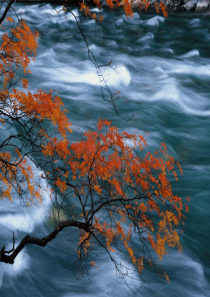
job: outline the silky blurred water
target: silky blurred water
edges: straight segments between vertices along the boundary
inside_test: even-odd
[[[33,91],[40,89],[47,91],[52,89],[55,95],[59,94],[69,112],[68,116],[72,123],[74,131],[70,136],[72,141],[80,139],[82,132],[90,128],[94,129],[99,118],[107,118],[122,130],[139,133],[146,137],[148,145],[147,150],[153,151],[159,147],[161,142],[165,142],[169,151],[181,164],[183,171],[178,183],[172,180],[174,192],[183,197],[190,196],[190,212],[186,214],[185,226],[179,227],[185,231],[180,235],[183,248],[182,254],[173,249],[162,261],[156,260],[156,265],[166,270],[170,278],[170,285],[153,270],[146,269],[131,282],[131,289],[139,289],[136,296],[185,297],[210,297],[210,167],[210,19],[204,16],[200,17],[190,14],[170,16],[166,19],[158,15],[141,15],[135,12],[133,18],[128,19],[118,12],[109,13],[103,10],[104,21],[99,25],[93,20],[85,20],[81,25],[90,47],[99,65],[106,65],[112,60],[111,67],[100,67],[103,75],[112,92],[120,91],[120,99],[115,102],[120,118],[112,104],[103,100],[100,83],[95,67],[88,58],[86,46],[74,19],[69,12],[59,14],[48,5],[40,7],[33,5],[14,5],[15,9],[25,19],[32,29],[39,31],[39,46],[36,61],[31,63],[32,73],[29,77],[29,88]],[[66,229],[44,248],[29,245],[19,254],[14,265],[0,264],[0,297],[48,297],[133,296],[130,290],[117,281],[114,266],[101,248],[96,248],[94,260],[100,268],[89,271],[93,276],[90,282],[86,276],[77,281],[73,272],[73,263],[76,258],[76,244],[78,240],[77,230]],[[18,242],[28,233],[39,237],[47,235],[53,228],[49,221],[50,203],[47,193],[42,207],[23,208],[17,198],[12,203],[2,199],[0,205],[0,247],[6,244],[6,248],[11,248],[13,231]],[[127,256],[118,252],[117,259],[124,260]],[[78,9],[72,8],[74,14],[79,15]],[[128,265],[133,268],[127,257]],[[15,15],[11,10],[10,15]]]

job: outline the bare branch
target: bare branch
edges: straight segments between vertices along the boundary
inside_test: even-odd
[[[11,6],[15,1],[16,0],[10,0],[10,2],[8,3],[6,8],[3,14],[0,19],[0,25],[2,23],[6,16],[8,11],[9,11],[9,10]]]
[[[5,251],[5,247],[3,247],[0,253],[0,262],[2,262],[10,264],[14,264],[14,261],[17,256],[27,244],[34,244],[43,247],[57,236],[57,234],[61,232],[64,228],[69,227],[76,227],[80,229],[82,229],[87,232],[89,231],[89,225],[85,223],[72,220],[66,220],[68,221],[61,222],[49,235],[45,237],[40,239],[41,238],[31,237],[29,234],[25,236],[16,248],[15,247],[15,243],[14,232],[13,235],[13,248],[9,251]],[[11,253],[12,251],[12,255],[6,255],[6,253]]]

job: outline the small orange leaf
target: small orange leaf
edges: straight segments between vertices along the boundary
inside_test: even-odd
[[[11,17],[7,17],[6,20],[12,23],[14,22],[12,18]]]

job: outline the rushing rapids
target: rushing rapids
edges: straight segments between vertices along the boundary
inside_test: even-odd
[[[146,268],[141,275],[135,275],[131,283],[131,289],[139,289],[137,296],[184,296],[208,296],[210,289],[209,285],[210,273],[209,234],[210,190],[209,186],[210,172],[210,129],[210,54],[209,50],[210,34],[210,22],[208,18],[190,14],[170,16],[166,19],[158,15],[141,15],[137,13],[129,19],[114,11],[112,18],[104,9],[104,20],[99,27],[95,21],[86,19],[81,25],[98,63],[107,65],[112,58],[112,68],[104,66],[103,74],[112,91],[120,91],[120,98],[116,103],[118,111],[123,118],[132,120],[127,122],[118,116],[111,103],[103,100],[101,93],[100,82],[94,66],[87,58],[87,49],[77,27],[75,20],[70,13],[61,13],[60,18],[57,12],[48,5],[43,6],[15,4],[15,8],[33,29],[39,31],[39,46],[36,61],[31,63],[32,74],[28,77],[31,90],[39,89],[58,91],[68,111],[68,116],[73,125],[72,141],[80,139],[81,132],[93,128],[99,117],[108,118],[121,129],[143,134],[147,140],[149,151],[155,150],[162,141],[166,143],[171,155],[182,164],[183,174],[179,179],[179,183],[173,183],[173,189],[179,196],[190,196],[190,212],[186,214],[184,233],[180,235],[184,252],[172,251],[163,260],[155,263],[166,270],[170,278],[170,286],[152,270]],[[66,230],[43,249],[28,246],[17,258],[13,267],[1,263],[0,280],[0,295],[5,297],[22,296],[59,296],[63,297],[76,296],[131,296],[131,292],[116,281],[115,269],[102,249],[98,248],[94,260],[99,267],[91,269],[90,275],[94,275],[90,283],[86,276],[77,281],[81,276],[73,269],[78,239],[77,231]],[[1,240],[9,249],[12,242],[12,231],[18,241],[29,233],[41,237],[49,233],[52,228],[50,217],[52,211],[48,192],[41,207],[22,208],[18,200],[1,202],[1,214],[0,218],[1,230]],[[132,265],[123,253],[118,253],[117,258]],[[78,8],[72,8],[75,15],[79,14]],[[63,24],[67,25],[70,30],[66,30]],[[14,16],[13,10],[10,15]]]

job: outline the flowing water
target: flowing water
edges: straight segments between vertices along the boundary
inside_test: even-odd
[[[111,67],[100,67],[110,89],[114,92],[120,91],[120,98],[116,103],[120,118],[112,104],[103,100],[100,83],[95,67],[88,58],[86,46],[73,17],[69,12],[59,14],[48,5],[40,7],[33,5],[16,5],[15,9],[27,22],[33,30],[38,30],[40,35],[36,62],[31,62],[32,73],[29,78],[29,88],[33,91],[40,89],[47,91],[51,89],[62,98],[73,126],[74,131],[71,136],[71,141],[80,139],[82,132],[90,128],[94,129],[99,117],[108,119],[121,130],[138,133],[146,137],[148,145],[147,150],[154,151],[163,141],[167,145],[169,153],[182,164],[183,172],[178,183],[173,182],[174,193],[184,197],[190,196],[190,212],[186,214],[184,233],[180,233],[183,253],[173,250],[160,261],[155,261],[158,266],[166,270],[170,278],[170,284],[158,276],[154,270],[146,269],[130,283],[133,290],[139,289],[136,296],[185,297],[210,297],[210,124],[210,19],[189,14],[170,16],[166,19],[157,15],[141,15],[135,12],[133,18],[128,19],[118,12],[110,14],[103,9],[104,21],[99,25],[93,20],[85,20],[81,25],[86,36],[90,47],[99,65],[106,65],[112,60]],[[109,260],[104,251],[99,248],[95,250],[94,262],[100,267],[91,269],[91,281],[85,276],[78,280],[74,276],[73,265],[76,255],[77,231],[70,229],[66,229],[44,248],[29,245],[18,256],[14,265],[0,264],[0,297],[48,297],[134,296],[130,290],[117,281],[114,265]],[[13,231],[18,242],[28,233],[40,237],[46,235],[53,229],[49,219],[50,205],[49,198],[46,193],[44,204],[38,208],[23,208],[18,199],[11,203],[3,199],[0,204],[0,247],[6,244],[6,249],[11,248]],[[120,260],[125,260],[125,255],[119,253],[116,257]],[[78,9],[73,8],[74,15],[78,15]],[[132,266],[127,258],[128,265]]]

